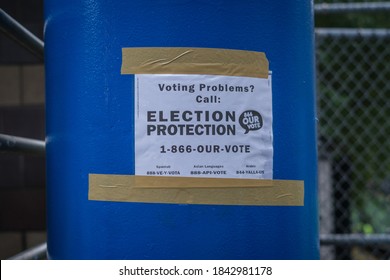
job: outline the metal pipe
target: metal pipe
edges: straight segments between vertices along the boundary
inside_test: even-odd
[[[318,36],[324,37],[331,36],[334,38],[343,37],[350,38],[365,37],[369,37],[390,38],[390,30],[388,29],[375,29],[365,28],[361,29],[351,28],[316,28],[315,31],[315,35]]]
[[[20,253],[8,259],[11,260],[39,260],[46,259],[47,257],[47,244],[45,243],[43,243]]]
[[[381,244],[385,245],[390,245],[390,234],[368,234],[370,235],[364,234],[320,234],[320,245],[343,245],[347,246],[356,245],[364,246]]]
[[[6,35],[10,38],[18,43],[27,49],[36,56],[42,60],[44,59],[44,44],[42,40],[41,40],[24,27],[9,15],[2,9],[0,9],[0,30]]]
[[[386,11],[390,11],[390,2],[373,2],[369,3],[329,3],[317,4],[313,7],[316,14],[325,14],[337,13],[360,12],[371,12]]]
[[[13,136],[10,135],[0,134],[0,152],[13,152],[30,153],[40,155],[44,155],[45,153],[45,143],[44,141],[26,138]]]

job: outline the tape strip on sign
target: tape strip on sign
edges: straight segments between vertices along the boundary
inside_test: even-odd
[[[122,61],[121,74],[198,74],[217,75],[268,78],[268,60],[263,52],[222,49],[202,48],[122,48]]]
[[[304,182],[296,180],[271,180],[249,179],[209,178],[177,177],[138,176],[130,175],[117,175],[89,174],[89,200],[128,202],[163,203],[180,204],[235,205],[278,206],[304,206]]]

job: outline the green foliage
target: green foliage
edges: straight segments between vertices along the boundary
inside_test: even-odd
[[[315,23],[316,27],[328,27],[351,28],[390,28],[389,12],[383,11],[373,11],[369,12],[361,12],[339,13],[331,13],[326,15],[324,14],[315,16]],[[331,3],[348,3],[371,2],[379,2],[374,0],[358,1],[346,1],[338,0],[326,1],[316,0],[314,4]]]
[[[335,27],[344,28],[390,28],[389,13],[387,12],[377,12],[375,13],[372,12],[368,13],[352,13],[340,14],[318,15],[315,18],[315,27],[330,27],[337,28]]]

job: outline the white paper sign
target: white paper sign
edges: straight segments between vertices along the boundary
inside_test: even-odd
[[[224,178],[248,178],[273,179],[273,150],[271,74],[268,79],[230,76],[204,75],[143,74],[135,76],[135,175],[170,176]]]

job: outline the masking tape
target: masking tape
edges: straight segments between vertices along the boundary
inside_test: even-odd
[[[304,182],[297,180],[271,180],[249,179],[207,178],[179,177],[138,176],[130,175],[119,175],[89,174],[89,200],[128,202],[163,203],[182,204],[236,205],[277,206],[304,206]]]
[[[237,76],[264,78],[268,78],[268,61],[264,53],[260,52],[224,49],[202,48],[159,48],[122,48],[122,61],[121,74],[197,74],[214,75]]]

